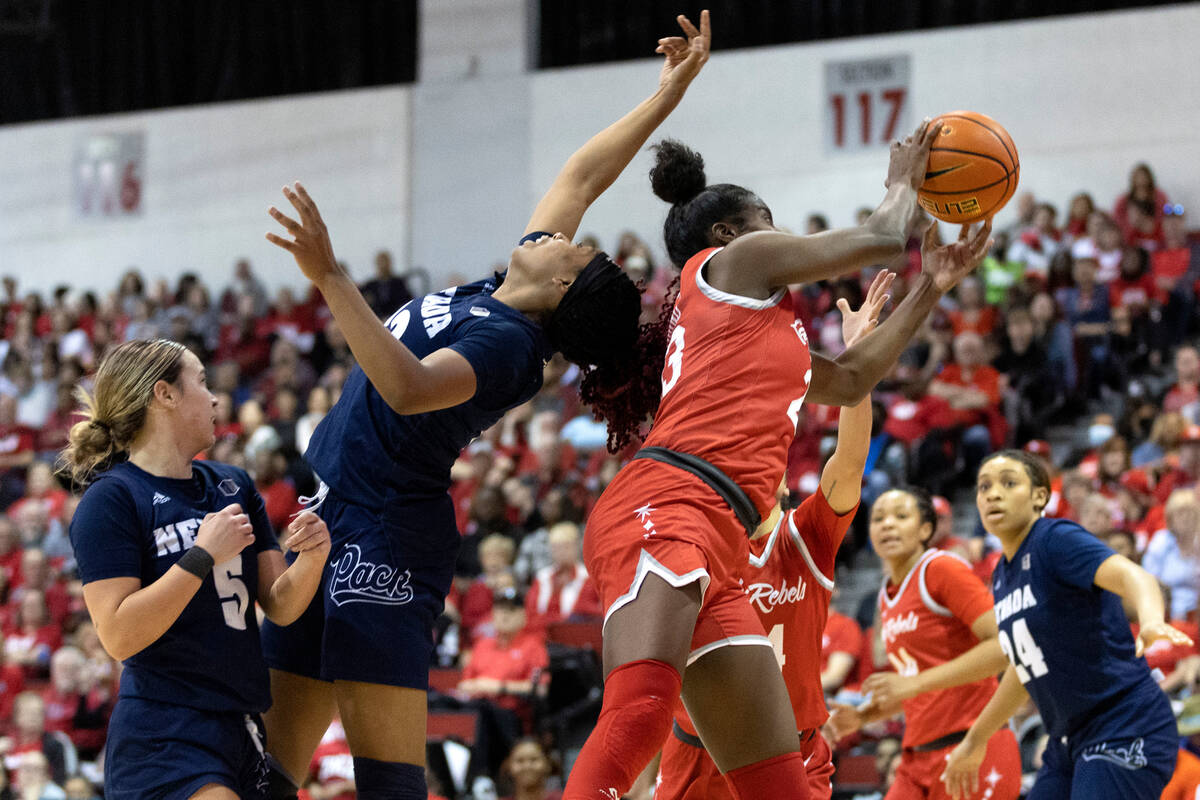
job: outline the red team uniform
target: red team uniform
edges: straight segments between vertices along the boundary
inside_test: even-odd
[[[841,516],[835,513],[819,490],[786,515],[770,535],[750,543],[751,552],[745,575],[745,592],[774,649],[792,702],[812,799],[831,798],[833,767],[829,745],[819,731],[828,716],[820,680],[822,637],[832,594],[835,556],[858,507]],[[659,800],[732,800],[732,794],[712,759],[703,748],[681,702],[676,707],[674,734],[665,741],[655,797]]]
[[[663,374],[663,397],[646,445],[662,447],[700,457],[719,468],[745,492],[763,517],[772,509],[812,372],[806,331],[796,315],[790,294],[784,289],[761,301],[716,290],[705,281],[700,268],[719,248],[709,248],[692,257],[683,268]],[[602,495],[588,520],[583,551],[588,572],[595,579],[606,618],[635,598],[646,575],[652,572],[676,587],[700,580],[702,603],[694,631],[688,664],[715,648],[731,644],[771,644],[739,581],[749,558],[748,535],[729,506],[699,477],[672,465],[639,458],[623,468]]]
[[[902,674],[911,675],[950,661],[979,643],[969,625],[992,608],[992,596],[964,559],[945,551],[929,549],[897,587],[886,580],[879,594],[880,625],[888,657]],[[922,694],[903,702],[905,729],[901,762],[886,800],[915,800],[950,799],[940,779],[949,751],[958,743],[995,692],[999,682],[994,677],[965,685]],[[970,800],[1011,800],[1019,795],[1021,775],[1020,753],[1013,734],[1006,726],[990,738],[980,773],[979,790]]]

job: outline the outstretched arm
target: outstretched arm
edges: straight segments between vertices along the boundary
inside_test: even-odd
[[[1096,572],[1094,580],[1095,585],[1120,596],[1138,610],[1139,636],[1136,642],[1136,655],[1140,657],[1145,647],[1159,639],[1167,639],[1174,645],[1190,646],[1192,642],[1188,636],[1166,622],[1162,591],[1156,578],[1144,569],[1123,556],[1114,554],[1101,563]]]
[[[917,206],[916,191],[923,181],[930,147],[941,125],[925,120],[910,137],[892,144],[885,198],[864,224],[857,227],[828,231],[809,236],[798,236],[778,231],[766,231],[737,236],[707,266],[708,281],[717,288],[740,295],[760,297],[783,285],[828,279],[869,266],[887,263],[903,252]]]
[[[922,252],[922,271],[915,284],[887,321],[862,340],[832,360],[813,354],[813,375],[808,399],[813,402],[834,405],[851,405],[859,402],[889,370],[941,296],[977,267],[992,245],[990,219],[972,236],[965,224],[956,243],[937,247],[932,225],[926,232]]]
[[[859,503],[863,476],[870,445],[872,422],[872,407],[869,395],[856,405],[842,410],[839,418],[837,446],[821,473],[820,488],[832,510],[839,515],[847,513]],[[838,300],[838,307],[843,316],[843,341],[849,348],[865,337],[877,326],[879,314],[889,297],[888,291],[895,277],[894,273],[882,270],[872,282],[862,306],[853,312],[845,298]]]
[[[594,136],[568,159],[550,188],[535,209],[526,228],[526,233],[537,231],[560,232],[570,238],[574,237],[584,213],[597,198],[613,183],[653,132],[680,102],[688,86],[708,59],[711,36],[709,11],[701,11],[699,31],[683,14],[676,17],[686,36],[660,39],[656,52],[664,54],[665,58],[657,91],[618,121]]]

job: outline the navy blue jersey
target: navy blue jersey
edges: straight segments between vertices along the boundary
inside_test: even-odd
[[[1000,644],[1038,708],[1050,736],[1072,735],[1089,721],[1093,713],[1118,700],[1138,703],[1141,691],[1160,693],[1143,658],[1136,658],[1132,634],[1119,597],[1094,585],[1096,570],[1115,551],[1070,519],[1038,519],[1011,561],[1003,557],[996,566],[992,581]]]
[[[86,490],[69,528],[82,583],[119,577],[135,577],[145,586],[159,579],[193,544],[203,517],[237,502],[248,515],[255,531],[255,543],[236,557],[216,566],[173,625],[154,643],[125,660],[119,695],[215,711],[261,712],[270,706],[268,672],[262,656],[255,610],[259,552],[278,547],[261,499],[246,471],[231,466],[195,460],[191,479],[157,477],[126,461],[101,474]]]
[[[543,366],[552,353],[540,326],[518,311],[492,297],[498,283],[490,279],[415,298],[391,315],[385,326],[419,359],[447,346],[466,358],[475,373],[477,388],[473,398],[457,406],[419,414],[401,415],[390,408],[357,365],[351,372],[338,401],[315,430],[305,457],[318,476],[348,501],[379,511],[399,497],[422,499],[445,494],[450,485],[450,468],[462,449],[480,433],[500,420],[504,412],[532,398],[541,387]]]

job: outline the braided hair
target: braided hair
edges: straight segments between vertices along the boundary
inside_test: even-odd
[[[595,419],[606,421],[608,429],[607,449],[615,454],[641,435],[641,427],[655,411],[661,398],[661,377],[667,342],[667,322],[670,312],[666,302],[657,321],[640,325],[641,290],[605,253],[598,253],[577,276],[542,327],[552,347],[581,369],[580,398],[591,407]]]
[[[712,226],[720,221],[739,226],[746,222],[745,211],[758,202],[757,196],[746,188],[729,183],[707,185],[702,155],[676,140],[666,139],[651,148],[656,152],[655,164],[649,172],[653,191],[661,199],[672,204],[664,223],[664,239],[669,257],[679,269],[696,253],[715,244],[710,238]]]

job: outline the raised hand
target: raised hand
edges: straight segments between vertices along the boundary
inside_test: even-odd
[[[941,120],[931,121],[927,118],[919,125],[914,133],[903,140],[898,140],[892,143],[891,147],[889,167],[885,187],[906,183],[914,190],[918,189],[924,181],[930,148],[941,127]]]
[[[240,505],[235,503],[225,507],[217,512],[206,515],[198,529],[195,544],[203,548],[213,559],[214,563],[221,564],[236,556],[246,547],[254,541],[253,527]]]
[[[284,186],[282,191],[300,217],[300,222],[296,222],[272,205],[267,212],[294,238],[289,240],[274,233],[266,233],[266,239],[292,254],[305,276],[316,285],[331,275],[342,274],[343,270],[335,258],[328,232],[317,207],[301,184],[297,181],[293,187]]]
[[[876,328],[879,322],[879,316],[884,306],[890,298],[890,288],[895,278],[895,273],[885,270],[878,273],[872,282],[862,305],[856,311],[851,309],[847,300],[843,297],[837,301],[837,306],[842,315],[842,327],[843,341],[846,347],[852,346]]]
[[[957,241],[946,245],[939,245],[935,222],[925,231],[922,247],[922,272],[933,279],[935,287],[943,293],[952,288],[965,276],[976,269],[995,242],[990,237],[993,228],[990,217],[974,234],[970,233],[970,225],[963,225]]]
[[[659,39],[655,53],[663,53],[665,57],[659,81],[660,87],[664,89],[672,88],[684,91],[708,60],[711,40],[711,28],[709,11],[701,11],[699,31],[685,15],[678,15],[677,20],[686,37],[675,36]]]

